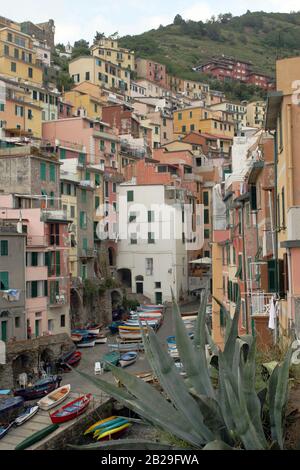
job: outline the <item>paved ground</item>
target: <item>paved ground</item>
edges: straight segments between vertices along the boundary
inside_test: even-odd
[[[82,355],[82,359],[78,369],[94,376],[94,372],[95,362],[99,362],[101,359],[109,350],[107,345],[97,345],[93,348],[81,349]],[[101,394],[97,388],[90,383],[88,383],[80,376],[74,372],[63,375],[63,384],[70,383],[72,387],[72,391],[86,393],[91,392],[89,393]],[[171,307],[166,312],[163,325],[162,325],[157,334],[161,344],[166,345],[166,338],[171,335],[174,335],[174,328]],[[126,369],[129,372],[137,373],[150,371],[151,369],[147,361],[143,352],[140,352],[138,361]],[[199,302],[197,301],[181,307],[181,311],[185,312],[196,311],[199,307]],[[114,382],[114,378],[110,372],[106,372],[101,377],[110,382]],[[113,342],[116,340],[112,336],[107,342]]]
[[[39,412],[29,421],[19,428],[13,428],[0,442],[0,450],[13,450],[15,446],[35,432],[51,424],[49,413],[39,410]],[[90,406],[88,412],[98,407],[107,400],[107,397],[95,386],[84,379],[74,371],[63,375],[62,385],[71,384],[71,388],[72,392],[68,400],[72,402],[72,398],[77,398],[78,394],[91,393],[94,395],[94,401]],[[104,354],[108,352],[108,345],[96,345],[94,348],[81,350],[83,355],[82,360],[77,369],[84,371],[94,377],[94,370],[95,362],[99,362]],[[167,309],[163,324],[158,332],[158,336],[160,343],[166,346],[166,338],[174,333],[174,328],[171,309]],[[137,362],[126,369],[132,373],[146,372],[151,370],[145,357],[144,353],[139,353],[139,358]],[[181,310],[187,312],[198,310],[198,302],[194,302],[182,307]],[[48,439],[70,427],[75,421],[62,425],[56,432],[37,445],[39,445]],[[110,372],[106,372],[101,377],[110,382],[114,382],[114,378]],[[145,434],[149,433],[147,428]],[[115,338],[111,338],[113,342]],[[55,407],[54,409],[50,411],[55,411]]]

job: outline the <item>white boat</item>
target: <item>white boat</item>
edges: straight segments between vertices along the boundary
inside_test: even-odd
[[[152,313],[154,314],[140,312],[139,313],[133,314],[131,314],[130,318],[136,319],[140,318],[145,319],[150,318],[154,319],[158,319],[160,320],[162,318],[162,314],[160,313]]]
[[[154,327],[159,325],[159,322],[156,320],[152,320],[146,321],[140,320],[140,324],[138,320],[129,320],[124,323],[125,326],[134,326],[138,327],[141,325],[146,327],[148,326],[152,326]]]
[[[105,336],[99,336],[99,337],[95,339],[95,344],[106,344],[107,342],[107,337]]]
[[[22,425],[29,420],[38,412],[39,408],[39,406],[34,406],[27,408],[25,412],[21,414],[18,418],[16,418],[14,422],[17,426],[21,426]]]
[[[140,330],[136,331],[137,332],[133,331],[125,330],[127,331],[121,330],[119,330],[119,336],[123,339],[137,339],[137,340],[142,338],[142,334]]]
[[[122,368],[128,367],[129,366],[136,362],[136,361],[138,357],[138,353],[136,352],[127,352],[120,357],[120,361],[119,362]]]
[[[61,403],[67,398],[70,393],[71,389],[71,385],[66,385],[57,389],[46,396],[40,400],[37,404],[41,409],[47,411],[57,406]]]
[[[96,343],[95,340],[90,340],[92,341],[80,342],[82,343],[77,343],[77,348],[87,348],[94,347]]]

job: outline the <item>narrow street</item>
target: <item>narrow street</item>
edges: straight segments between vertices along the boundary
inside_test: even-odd
[[[78,368],[79,371],[83,371],[94,377],[94,372],[95,362],[99,362],[103,356],[109,350],[107,345],[97,345],[93,348],[87,349],[82,349],[82,359]],[[92,393],[96,395],[102,394],[93,384],[87,382],[79,375],[75,371],[67,374],[63,374],[63,384],[71,384],[72,390],[73,392],[82,393]],[[161,344],[166,346],[166,338],[169,336],[174,334],[174,325],[172,317],[172,309],[168,308],[165,315],[164,322],[157,334]],[[138,361],[126,369],[128,372],[137,373],[150,371],[151,369],[145,356],[144,352],[140,352]],[[181,307],[181,311],[186,311],[186,312],[198,310],[199,306],[199,301],[197,300]],[[114,378],[110,372],[106,372],[101,377],[110,382],[114,382]],[[108,339],[108,343],[116,340],[113,336]]]

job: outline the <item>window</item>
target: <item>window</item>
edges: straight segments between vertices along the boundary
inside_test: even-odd
[[[209,209],[205,209],[204,212],[204,224],[208,224],[210,223],[209,214]]]
[[[87,238],[84,238],[83,241],[83,250],[87,250],[88,248],[88,242]]]
[[[80,165],[85,165],[85,163],[86,159],[85,154],[81,153],[79,155],[79,160],[78,160]]]
[[[100,174],[95,174],[95,185],[98,187],[100,187],[101,183]]]
[[[128,191],[127,194],[127,202],[133,202],[134,200],[134,191]]]
[[[90,72],[86,72],[85,76],[85,80],[88,81],[90,80]]]
[[[100,197],[96,196],[95,199],[95,209],[97,210],[99,208],[100,204]]]
[[[204,237],[205,239],[209,239],[210,237],[210,230],[209,229],[205,229],[204,232]]]
[[[21,324],[20,319],[20,317],[15,317],[15,328],[20,328]]]
[[[159,128],[157,127],[155,127],[155,134],[158,135],[159,133]]]
[[[203,191],[203,200],[204,206],[208,206],[209,204],[209,192],[205,191],[204,193]]]
[[[111,153],[115,154],[116,152],[116,145],[113,141],[111,144]]]
[[[84,189],[82,189],[81,192],[81,201],[82,203],[86,203],[87,201],[87,191]]]
[[[0,272],[0,290],[8,290],[9,288],[9,273],[7,272]]]
[[[40,177],[41,181],[46,181],[46,164],[47,163],[43,162],[41,163],[40,164]]]
[[[186,125],[182,126],[182,132],[185,133],[186,131],[186,126],[184,126]]]
[[[156,282],[155,285],[155,289],[161,289],[161,282]]]
[[[0,103],[0,112],[4,112],[5,110],[5,104],[4,103]]]
[[[32,110],[30,109],[28,109],[28,119],[30,120],[34,119],[33,118]]]
[[[29,78],[33,78],[33,70],[30,66],[28,69],[28,76]]]
[[[195,130],[195,125],[193,124],[191,125],[190,126],[190,130],[193,131]]]
[[[8,256],[8,241],[6,240],[1,240],[0,243],[0,256]]]
[[[155,244],[155,234],[151,232],[149,232],[148,235],[148,244]]]
[[[66,319],[65,315],[61,315],[60,320],[60,324],[61,328],[64,328],[66,325]]]
[[[80,213],[80,228],[82,229],[86,229],[87,227],[87,217],[86,212],[82,211]]]
[[[137,245],[137,234],[131,234],[131,238],[130,241],[131,245]]]
[[[112,188],[112,192],[115,193],[117,192],[117,184],[115,183],[113,183]]]
[[[129,214],[129,223],[135,222],[137,219],[137,213],[133,212]]]
[[[72,219],[75,218],[75,206],[70,206],[71,216]]]
[[[148,211],[148,223],[152,223],[156,220],[153,219],[155,218],[154,211]]]
[[[16,105],[15,108],[15,115],[19,117],[23,117],[24,115],[24,110],[23,106],[20,106]]]
[[[91,175],[89,171],[87,169],[85,175],[85,180],[88,181],[92,180],[91,179]]]
[[[182,120],[182,113],[178,113],[178,120]]]
[[[55,164],[51,163],[50,166],[50,181],[52,182],[56,182],[56,173]]]
[[[106,141],[102,140],[100,142],[100,150],[103,151],[105,150],[105,142]]]
[[[55,202],[55,196],[53,191],[51,191],[50,194],[50,206],[53,207]]]
[[[17,72],[17,67],[16,63],[12,62],[11,63],[11,72]]]
[[[146,258],[146,275],[148,276],[152,276],[153,274],[153,258]]]

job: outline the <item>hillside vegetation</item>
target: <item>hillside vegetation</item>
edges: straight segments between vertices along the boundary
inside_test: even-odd
[[[276,59],[300,54],[300,12],[282,13],[248,12],[246,14],[234,17],[229,13],[213,17],[208,22],[184,21],[178,14],[175,18],[173,24],[153,30],[134,36],[126,36],[120,39],[120,45],[136,51],[137,56],[154,60],[165,64],[169,73],[186,79],[210,81],[215,88],[224,89],[224,85],[193,71],[192,68],[215,56],[222,54],[252,62],[254,70],[274,76]],[[261,96],[264,95],[253,87],[243,87],[240,94],[237,85],[231,87],[227,85],[227,92],[239,95],[246,99],[245,93]]]

